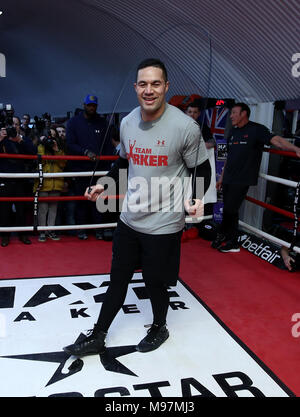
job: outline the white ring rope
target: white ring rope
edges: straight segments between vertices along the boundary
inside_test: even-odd
[[[289,187],[297,188],[297,182],[291,181],[292,180],[287,180],[282,178],[269,175],[261,173],[260,172],[259,177],[260,177],[271,182],[273,182],[285,185]]]
[[[117,226],[117,223],[108,223],[106,224],[94,224],[76,225],[72,225],[50,226],[38,226],[37,229],[39,231],[47,231],[62,230],[95,229],[108,228],[112,228]],[[32,226],[25,226],[23,227],[0,227],[0,232],[16,232],[23,231],[30,232],[34,231],[34,227]]]
[[[81,177],[92,176],[93,172],[70,172],[48,173],[44,173],[43,176],[45,178],[68,177]],[[39,173],[0,173],[0,179],[3,178],[39,178]],[[94,176],[104,176],[106,175],[108,171],[97,171]]]
[[[239,223],[242,227],[251,231],[267,239],[268,240],[278,244],[281,246],[289,247],[290,245],[291,244],[287,242],[269,234],[260,230],[241,221],[239,221]],[[298,253],[300,253],[300,248],[295,246],[294,246],[293,250]]]
[[[94,173],[90,171],[84,172],[70,172],[48,173],[43,174],[44,178],[68,177],[86,177],[90,176]],[[277,177],[260,173],[259,176],[264,179],[273,182],[282,184],[291,187],[296,188],[297,182],[292,181]],[[36,173],[0,173],[0,179],[3,178],[38,178],[40,174]],[[108,171],[96,171],[95,176],[105,176]]]
[[[69,230],[92,229],[100,229],[113,228],[117,226],[117,223],[107,223],[105,224],[97,224],[75,225],[70,225],[48,226],[38,226],[36,231],[44,231],[65,230]],[[34,231],[34,226],[24,226],[22,227],[0,227],[0,232],[19,232],[23,231],[26,232],[30,232]],[[212,215],[204,216],[197,218],[186,217],[185,219],[186,223],[199,223],[204,220],[212,219]]]

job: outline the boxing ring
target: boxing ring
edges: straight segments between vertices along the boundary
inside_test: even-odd
[[[151,313],[141,273],[135,272],[122,310],[110,329],[106,355],[95,355],[77,360],[63,352],[62,348],[85,330],[92,327],[109,281],[109,259],[102,259],[111,253],[111,243],[92,239],[83,242],[74,237],[67,237],[59,241],[43,245],[36,241],[29,247],[18,242],[0,250],[12,262],[22,263],[17,272],[0,280],[0,363],[5,384],[0,387],[0,396],[11,396],[18,392],[18,396],[172,397],[215,396],[220,397],[251,396],[294,396],[300,387],[297,383],[297,362],[294,363],[295,375],[287,377],[285,362],[281,352],[287,351],[290,362],[298,355],[298,350],[290,351],[281,335],[283,341],[280,356],[281,369],[277,364],[277,358],[269,357],[279,346],[275,337],[276,349],[260,350],[260,344],[277,334],[284,320],[274,318],[274,295],[268,299],[262,298],[264,321],[272,320],[269,333],[254,314],[261,310],[254,307],[249,316],[249,298],[256,307],[256,298],[271,293],[269,286],[280,279],[284,284],[283,271],[274,272],[274,267],[252,257],[244,250],[236,256],[226,255],[211,249],[209,243],[199,238],[182,244],[182,269],[178,286],[169,288],[170,310],[168,321],[171,337],[163,347],[144,356],[136,352],[134,344],[144,336],[144,324],[148,322]],[[0,232],[59,230],[114,228],[116,223],[100,224],[0,228]],[[286,299],[287,291],[281,292],[276,306],[279,313],[290,315],[283,308],[296,310],[298,282],[292,284],[291,299]],[[92,172],[63,172],[54,174],[43,174],[44,178],[60,176],[64,177],[91,176]],[[1,178],[24,178],[39,179],[41,173],[0,174]],[[38,201],[61,201],[84,200],[83,196],[54,197],[39,197]],[[25,201],[34,203],[34,197],[4,197],[2,201]],[[57,159],[89,159],[85,157],[61,156]],[[289,242],[280,241],[275,237],[269,237],[272,241],[289,246]],[[97,171],[95,176],[103,176],[107,172]],[[5,315],[6,333],[1,326]],[[242,317],[248,326],[239,326]],[[268,180],[285,181],[277,178],[264,178]],[[290,219],[295,219],[292,213],[286,213]],[[36,159],[32,154],[25,159]],[[31,267],[32,277],[27,273]]]

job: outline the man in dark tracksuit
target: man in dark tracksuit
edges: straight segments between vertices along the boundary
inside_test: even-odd
[[[102,147],[105,135],[109,135],[106,119],[97,113],[97,109],[98,101],[96,96],[88,95],[84,102],[84,111],[73,117],[68,123],[66,133],[67,149],[69,154],[85,156],[89,157],[91,161],[73,161],[68,164],[68,169],[75,172],[94,171],[95,165],[96,157],[100,155],[114,155],[114,150],[110,138],[106,138],[103,148]],[[105,223],[105,214],[101,214],[96,210],[95,205],[85,201],[78,201],[76,207],[76,224],[101,223]],[[73,183],[75,195],[83,195],[90,182],[90,177],[77,177]],[[106,171],[110,169],[111,161],[100,161],[97,170]],[[81,239],[87,239],[87,234],[82,229],[77,236]],[[97,239],[102,239],[102,232],[98,231],[96,234]]]
[[[228,136],[227,143],[227,158],[221,176],[216,185],[217,189],[223,189],[223,218],[216,238],[212,243],[213,248],[218,249],[222,252],[239,252],[238,233],[239,209],[245,197],[250,186],[257,185],[258,178],[264,145],[268,145],[272,144],[282,150],[295,152],[298,157],[300,157],[300,149],[281,137],[273,135],[266,127],[260,124],[249,121],[250,111],[249,107],[244,103],[237,103],[232,109],[230,117],[232,122],[232,128]]]

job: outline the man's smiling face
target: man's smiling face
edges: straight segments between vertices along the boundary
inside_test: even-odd
[[[137,81],[134,85],[137,95],[138,100],[141,108],[142,117],[144,121],[149,121],[154,120],[160,117],[164,111],[165,107],[165,96],[168,90],[169,86],[169,82],[164,79],[163,73],[162,69],[155,67],[150,66],[139,70],[137,77]]]

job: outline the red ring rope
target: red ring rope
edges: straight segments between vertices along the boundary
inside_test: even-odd
[[[82,196],[58,196],[56,197],[39,197],[39,201],[43,201],[47,202],[52,201],[69,201],[86,200],[88,201],[86,197]],[[34,197],[0,197],[0,202],[2,201],[23,202],[29,202],[34,201]],[[115,195],[117,196],[111,195],[107,195],[109,196],[100,196],[100,198],[107,199],[117,199],[124,198],[124,195]]]
[[[90,158],[86,156],[64,155],[42,155],[41,158],[47,160],[89,160],[90,162]],[[39,157],[36,155],[30,155],[14,154],[10,154],[0,153],[0,158],[4,158],[27,159],[36,159]],[[273,149],[264,148],[263,151],[288,157],[293,157],[293,158],[297,157],[295,152],[276,150],[278,149]],[[119,156],[115,155],[108,156],[106,155],[102,155],[104,156],[96,157],[96,159],[103,160],[111,160],[111,161],[115,160],[119,158]]]
[[[91,161],[90,157],[85,156],[65,155],[41,155],[41,158],[45,160],[86,160]],[[4,158],[25,159],[38,159],[38,155],[30,155],[14,154],[10,154],[0,153],[0,158]],[[104,156],[97,157],[94,159],[105,160],[111,160],[111,161],[115,160],[119,158],[120,157],[116,155],[108,156],[102,155]]]
[[[295,218],[294,214],[288,211],[281,209],[277,207],[260,201],[248,196],[247,195],[245,199],[257,205],[268,209],[272,211],[276,212],[285,216],[293,219]],[[300,221],[300,218],[299,219]]]

